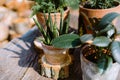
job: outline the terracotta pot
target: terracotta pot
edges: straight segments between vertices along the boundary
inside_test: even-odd
[[[54,23],[55,21],[55,14],[56,16],[57,27],[59,28],[60,24],[60,13],[59,12],[57,13],[51,13],[51,16]],[[45,22],[44,15],[43,13],[40,12],[36,14],[38,20],[42,26],[45,26]],[[68,7],[67,10],[64,11],[63,15],[63,19],[66,19],[68,16],[70,9]],[[44,14],[46,15],[46,17],[48,17],[48,13]]]
[[[116,63],[113,63],[111,67],[106,70],[105,73],[101,74],[98,70],[98,68],[95,63],[92,62],[87,59],[82,55],[86,54],[83,52],[90,52],[88,49],[88,45],[84,46],[81,50],[81,54],[80,56],[81,64],[82,74],[83,80],[119,80],[117,79],[120,68],[120,64]]]
[[[58,65],[62,64],[66,62],[68,58],[68,49],[64,49],[56,48],[55,47],[42,44],[42,48],[44,52],[45,56],[47,62],[53,65]]]
[[[79,9],[81,9],[79,11],[81,15],[81,12],[85,13],[89,19],[92,18],[90,19],[96,18],[100,19],[105,15],[108,13],[113,12],[115,12],[120,13],[120,6],[118,2],[118,6],[112,8],[104,9],[92,9],[84,8],[84,7],[80,5]],[[91,31],[86,28],[86,32],[89,33],[91,33]],[[84,24],[85,26],[83,27],[89,26],[86,24],[86,20],[83,21],[85,21]],[[115,22],[115,24],[116,24],[116,23]]]

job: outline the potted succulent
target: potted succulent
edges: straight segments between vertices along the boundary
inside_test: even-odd
[[[120,9],[118,8],[120,8],[120,4],[119,1],[115,0],[81,0],[79,10],[80,8],[80,13],[82,16],[82,12],[83,13],[89,17],[91,23],[95,21],[94,17],[95,18],[99,18],[100,19],[101,18],[108,13],[113,12],[115,12],[120,13]],[[91,33],[90,32],[85,23],[86,22],[83,22],[86,28],[87,29],[85,29],[87,33]],[[81,21],[80,23],[82,23]]]
[[[56,47],[63,47],[68,48],[75,47],[79,45],[81,45],[80,55],[82,72],[83,72],[83,80],[116,80],[117,78],[118,73],[120,68],[120,65],[117,63],[120,63],[120,38],[119,36],[120,34],[116,27],[114,26],[112,22],[116,17],[120,16],[120,14],[116,13],[110,13],[106,15],[101,19],[96,27],[92,28],[93,34],[85,34],[79,37],[74,37],[74,40],[73,37],[73,36],[69,34],[63,35],[62,35],[59,37],[55,38],[52,42],[52,44]],[[68,39],[65,37],[69,37]],[[64,45],[60,44],[63,43]],[[70,38],[71,36],[72,38]],[[67,46],[64,46],[65,45]]]
[[[39,42],[41,43],[38,43],[42,46],[38,46],[43,50],[44,54],[42,56],[41,58],[40,56],[41,71],[41,75],[51,78],[55,79],[55,80],[59,78],[65,78],[69,76],[69,70],[68,66],[71,62],[71,58],[69,54],[69,49],[67,48],[59,48],[53,47],[51,43],[53,39],[59,36],[64,34],[68,34],[69,26],[70,14],[65,20],[61,19],[63,18],[63,14],[61,11],[60,24],[60,29],[57,28],[56,22],[57,21],[53,22],[51,17],[51,13],[50,12],[47,19],[47,17],[44,13],[45,22],[47,23],[45,24],[46,26],[45,28],[40,25],[37,19],[34,19],[34,21],[38,27],[39,31],[41,32],[41,36],[39,38]],[[49,74],[48,72],[49,70]]]
[[[34,21],[38,27],[38,28],[40,31],[42,35],[41,39],[40,37],[40,42],[41,42],[43,49],[42,47],[43,51],[46,53],[49,53],[49,49],[58,51],[57,54],[58,52],[59,54],[55,55],[58,57],[59,57],[59,58],[55,58],[55,57],[56,56],[51,56],[54,54],[50,55],[50,54],[46,55],[48,54],[44,54],[47,56],[45,56],[47,61],[52,64],[61,64],[65,61],[65,59],[64,57],[64,59],[60,60],[59,61],[60,58],[59,52],[61,52],[59,51],[57,50],[62,50],[60,51],[62,52],[66,52],[67,49],[60,49],[52,47],[51,41],[55,38],[61,35],[66,34],[68,33],[69,25],[69,16],[68,18],[64,20],[62,19],[63,17],[63,15],[61,11],[61,16],[60,23],[62,23],[58,26],[60,26],[60,31],[57,27],[56,22],[53,22],[50,15],[52,13],[49,13],[48,18],[48,20],[45,14],[44,15],[45,20],[46,24],[46,28],[44,28],[39,24],[38,20],[34,19]],[[46,48],[50,48],[47,50],[44,51],[44,49],[48,49]],[[67,55],[67,53],[62,54],[65,55]],[[55,59],[54,58],[56,59],[55,60],[51,60],[51,59]],[[51,50],[51,54],[53,52]],[[53,58],[49,58],[49,57],[53,57]],[[48,51],[48,52],[45,52],[47,51]],[[63,60],[64,60],[63,62],[62,60]]]
[[[79,0],[74,0],[76,1],[70,0],[33,0],[35,3],[32,8],[32,12],[33,11],[31,15],[31,16],[36,15],[38,20],[40,23],[40,25],[41,23],[43,27],[45,25],[45,21],[44,18],[43,13],[46,13],[47,17],[49,12],[50,14],[51,12],[51,15],[54,23],[55,19],[54,21],[55,18],[53,17],[56,17],[56,21],[58,26],[60,25],[60,20],[59,22],[60,18],[60,11],[63,10],[63,15],[64,13],[63,18],[63,19],[67,18],[67,17],[69,13],[69,6],[73,8],[77,8],[79,5]],[[53,15],[56,14],[56,16]]]

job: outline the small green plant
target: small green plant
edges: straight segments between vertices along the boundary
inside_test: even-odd
[[[45,21],[46,22],[46,26],[42,27],[44,26],[41,26],[37,20],[33,18],[34,20],[34,21],[38,27],[38,28],[42,34],[43,38],[41,38],[41,41],[43,41],[43,43],[47,45],[51,45],[51,41],[55,38],[61,35],[66,34],[68,33],[69,25],[70,15],[67,16],[69,17],[64,20],[62,19],[63,15],[63,12],[61,11],[60,25],[60,29],[58,29],[56,23],[56,18],[54,23],[52,20],[52,17],[51,19],[50,12],[48,18],[44,15]],[[56,16],[55,14],[54,16]]]
[[[120,4],[117,4],[115,0],[81,0],[81,2],[85,8],[96,9],[105,9],[114,7]],[[117,2],[118,2],[118,1],[117,0]]]
[[[86,44],[86,43],[92,45],[94,45],[94,50],[92,51],[95,51],[94,56],[94,57],[89,55],[89,59],[92,58],[97,58],[97,61],[95,62],[99,68],[102,74],[105,70],[110,67],[113,62],[115,61],[119,63],[120,63],[120,37],[118,39],[118,36],[120,36],[120,32],[119,32],[113,24],[112,22],[116,17],[120,16],[120,14],[116,13],[112,12],[114,13],[110,13],[104,16],[100,21],[97,26],[93,27],[90,27],[90,29],[94,32],[91,34],[85,34],[79,37],[78,37],[76,33],[76,37],[74,37],[75,35],[74,36],[69,34],[64,35],[60,35],[62,36],[56,38],[52,41],[52,45],[56,46],[54,47],[65,48],[73,48],[79,45]],[[90,60],[94,60],[96,59],[92,59]]]
[[[34,6],[33,4],[32,11],[33,9],[32,16],[39,12],[51,13],[60,12],[60,10],[64,10],[67,9],[68,5],[69,6],[73,8],[78,8],[79,6],[79,0],[32,0],[36,3],[35,4]]]

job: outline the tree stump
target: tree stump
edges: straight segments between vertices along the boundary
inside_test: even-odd
[[[53,65],[47,62],[45,58],[45,56],[44,54],[41,58],[41,62],[40,60],[41,66],[41,73],[39,73],[43,76],[57,80],[57,79],[62,78],[60,79],[67,78],[69,75],[69,66],[71,62],[71,56],[68,56],[68,58],[65,63],[58,65]]]

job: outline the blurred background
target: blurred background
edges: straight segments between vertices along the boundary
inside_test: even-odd
[[[30,19],[31,9],[32,5],[34,4],[33,1],[23,0],[0,0],[0,48],[1,48],[6,44],[13,39],[17,37],[20,37],[21,36],[29,30],[34,26],[34,22],[33,21],[31,17]]]

